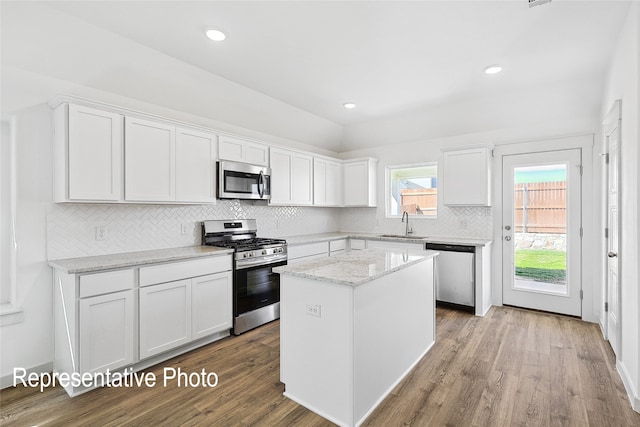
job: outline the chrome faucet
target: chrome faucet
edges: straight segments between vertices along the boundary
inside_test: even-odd
[[[413,233],[413,231],[409,224],[409,215],[407,211],[403,211],[401,222],[402,221],[404,224],[405,220],[405,215],[406,217],[405,236],[405,237],[409,235],[411,233]]]

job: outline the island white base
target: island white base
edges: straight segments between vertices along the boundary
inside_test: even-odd
[[[281,274],[281,381],[286,385],[284,395],[338,425],[347,426],[359,426],[375,408],[429,350],[435,341],[435,314],[433,276],[433,257],[361,285],[353,286]]]

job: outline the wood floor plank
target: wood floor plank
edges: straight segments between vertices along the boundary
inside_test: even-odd
[[[632,411],[623,386],[615,367],[615,357],[600,333],[598,326],[567,317],[506,307],[495,307],[483,318],[443,308],[437,310],[437,341],[433,348],[367,419],[364,426],[547,426],[640,426],[640,414]],[[280,426],[325,427],[333,424],[283,396],[284,386],[279,380],[279,322],[276,321],[237,337],[230,337],[148,369],[161,381],[164,367],[181,368],[184,372],[205,371],[218,373],[220,383],[214,388],[179,387],[171,382],[165,387],[100,388],[70,400],[60,387],[46,389],[43,393],[23,386],[0,391],[0,424],[8,426],[175,426]]]

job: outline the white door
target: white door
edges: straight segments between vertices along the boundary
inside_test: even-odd
[[[618,254],[619,246],[619,195],[619,171],[620,121],[620,102],[617,100],[604,123],[604,133],[606,138],[608,155],[607,168],[607,251],[607,267],[606,299],[605,303],[608,310],[606,314],[606,334],[614,353],[619,354],[618,349],[620,328],[619,319],[620,297],[620,284],[618,272],[619,268]]]
[[[271,182],[271,198],[270,203],[275,205],[280,204],[291,204],[292,199],[291,186],[291,167],[292,157],[290,152],[274,148],[271,148],[270,153]]]
[[[129,201],[175,201],[175,126],[129,117],[125,117],[125,199]]]
[[[217,332],[230,329],[232,326],[232,279],[230,271],[198,277],[192,279],[192,288],[191,292],[192,304],[192,339],[197,339],[211,334]]]
[[[191,279],[187,279],[139,288],[139,296],[140,360],[163,352],[187,343],[191,341]]]
[[[571,149],[527,154],[507,155],[503,157],[503,303],[505,304],[577,316],[581,315],[581,149]]]
[[[116,114],[71,104],[69,108],[69,136],[68,145],[69,167],[69,199],[76,200],[109,200],[116,201],[121,198],[122,142],[122,116]]]
[[[79,372],[84,373],[91,373],[104,372],[108,369],[113,370],[133,363],[134,340],[133,336],[134,326],[134,304],[133,289],[104,295],[81,299],[79,306],[79,331],[80,337]]]
[[[205,202],[210,203],[215,202],[215,135],[178,128],[176,132],[176,201],[183,202]]]
[[[300,205],[311,205],[313,201],[312,199],[313,185],[312,181],[313,165],[313,157],[308,155],[299,153],[292,153],[291,158],[291,192],[293,204]]]

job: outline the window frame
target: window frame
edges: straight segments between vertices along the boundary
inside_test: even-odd
[[[385,166],[385,218],[390,219],[398,219],[402,217],[402,213],[397,215],[391,213],[391,171],[398,169],[406,169],[422,167],[436,167],[436,172],[435,176],[437,184],[435,188],[440,189],[439,180],[439,161],[435,160],[429,161],[408,164],[388,165]],[[435,215],[426,215],[408,214],[412,220],[417,219],[434,220],[438,218],[438,214],[440,203],[440,196],[438,191],[438,199],[437,199]]]
[[[8,272],[1,272],[0,280],[7,280],[9,284],[3,283],[2,287],[7,286],[9,295],[6,301],[0,303],[0,326],[23,322],[23,309],[18,306],[17,299],[16,261],[17,257],[16,216],[16,120],[14,115],[1,115],[0,120],[3,126],[8,125],[7,157],[3,157],[1,169],[9,169],[6,172],[2,170],[0,179],[6,179],[10,181],[6,184],[7,194],[0,192],[0,196],[3,203],[8,203],[5,217],[4,212],[0,219],[3,223],[8,220],[6,225],[8,232],[7,240],[3,239],[0,242],[3,248],[0,252],[2,257],[7,257],[6,267]]]

